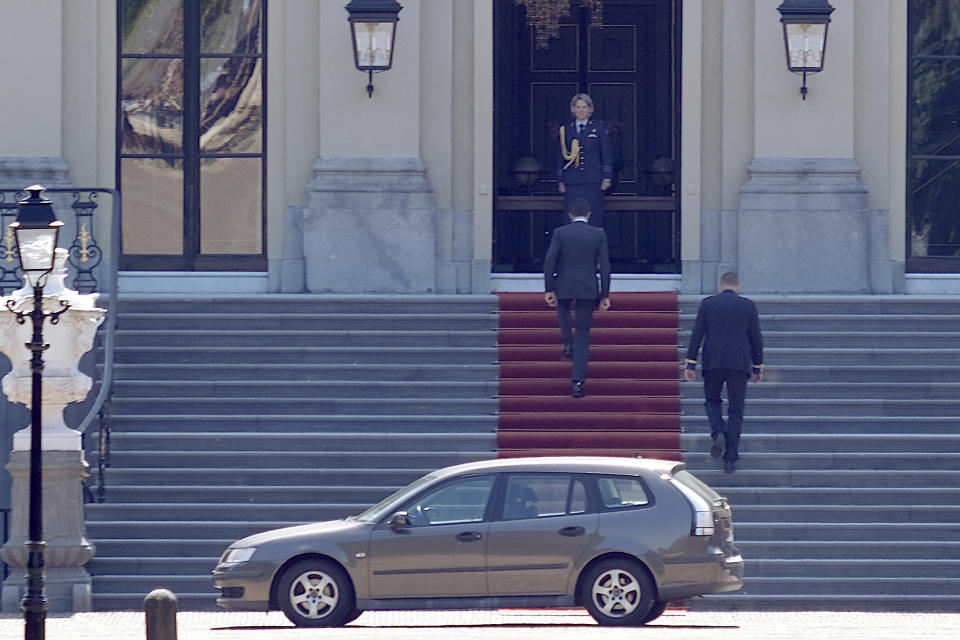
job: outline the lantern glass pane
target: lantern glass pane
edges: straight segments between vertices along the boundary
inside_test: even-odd
[[[57,228],[27,229],[20,228],[15,231],[19,250],[22,270],[27,273],[32,272],[41,273],[52,269],[54,260],[54,253],[56,248]]]
[[[811,24],[792,24],[788,23],[784,25],[787,43],[790,70],[795,71],[821,71],[823,64],[823,55],[825,43],[827,24],[823,23]]]
[[[395,23],[391,22],[353,22],[358,68],[389,68],[391,60],[392,40]]]

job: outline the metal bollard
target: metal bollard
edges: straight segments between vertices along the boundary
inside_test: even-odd
[[[146,617],[146,640],[177,640],[177,630],[176,619],[178,607],[178,598],[172,591],[165,589],[156,589],[144,598],[144,609]]]

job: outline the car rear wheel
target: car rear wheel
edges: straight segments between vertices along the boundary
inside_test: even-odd
[[[646,622],[654,602],[654,590],[652,581],[646,571],[638,563],[623,559],[612,559],[599,562],[589,570],[582,583],[581,599],[593,618],[601,625],[622,626],[639,626]]]
[[[347,575],[338,565],[322,560],[304,560],[293,565],[285,571],[278,584],[278,598],[281,609],[289,620],[298,626],[340,626],[356,618],[360,614],[355,607],[355,599],[353,587]]]

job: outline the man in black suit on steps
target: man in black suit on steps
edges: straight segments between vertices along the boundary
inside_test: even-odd
[[[571,202],[568,211],[569,223],[554,230],[544,262],[545,284],[545,300],[548,305],[557,309],[559,325],[564,346],[563,356],[572,359],[572,396],[583,397],[589,357],[589,336],[594,310],[606,311],[610,306],[610,265],[606,233],[603,229],[589,225],[590,207],[586,199],[578,198]]]
[[[739,295],[739,280],[736,273],[726,272],[720,279],[719,294],[706,298],[701,302],[688,348],[684,376],[687,381],[694,381],[696,377],[697,354],[703,341],[703,371],[706,412],[710,423],[712,438],[711,456],[716,458],[723,454],[725,473],[735,472],[735,463],[739,456],[739,444],[743,418],[747,379],[757,382],[763,379],[763,346],[756,306],[752,301]],[[721,390],[725,383],[727,387],[728,403],[728,421],[723,422]]]

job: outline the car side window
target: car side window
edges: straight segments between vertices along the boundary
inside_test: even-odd
[[[420,497],[406,507],[407,517],[410,526],[415,527],[448,524],[479,522],[484,519],[495,476],[487,475],[458,479],[444,484]]]
[[[618,509],[645,506],[651,503],[645,487],[639,478],[623,476],[604,476],[597,478],[597,486],[604,509]]]
[[[504,497],[503,520],[515,520],[563,515],[570,513],[584,513],[587,509],[587,494],[582,481],[567,474],[510,474],[507,479]]]

